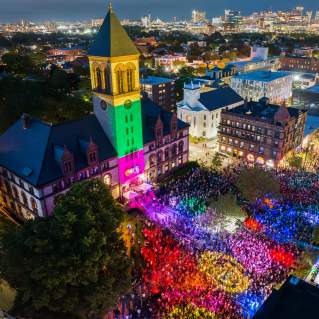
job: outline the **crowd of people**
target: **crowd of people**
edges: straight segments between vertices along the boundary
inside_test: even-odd
[[[160,187],[157,195],[161,203],[172,207],[183,214],[192,216],[204,213],[210,200],[217,200],[220,195],[230,191],[234,188],[234,181],[236,177],[233,175],[220,174],[214,171],[196,167],[189,170],[186,174],[181,177],[173,178]]]
[[[191,168],[185,175],[171,178],[154,193],[149,192],[133,201],[133,206],[142,208],[148,221],[144,228],[144,242],[141,252],[146,264],[143,273],[144,284],[149,295],[156,296],[159,306],[158,310],[164,316],[171,312],[181,312],[190,303],[194,308],[194,312],[199,313],[204,310],[223,318],[243,318],[254,313],[269,294],[274,286],[283,281],[296,266],[300,252],[297,247],[299,242],[310,242],[314,227],[319,224],[318,198],[319,194],[319,177],[315,174],[285,170],[273,170],[275,177],[279,180],[282,197],[276,201],[271,199],[263,200],[250,205],[249,216],[246,221],[238,226],[233,233],[211,226],[217,223],[218,214],[209,208],[209,202],[218,199],[220,195],[231,192],[239,197],[235,184],[242,167],[232,167],[220,173],[199,168]],[[208,252],[221,259],[201,269],[200,262]],[[234,289],[236,283],[245,283],[237,293]],[[228,269],[222,270],[227,265]]]

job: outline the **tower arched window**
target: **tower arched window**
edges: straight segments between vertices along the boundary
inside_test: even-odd
[[[108,66],[104,69],[105,88],[106,95],[107,94],[111,94],[111,85],[110,74],[110,70]]]
[[[134,91],[135,87],[135,71],[136,69],[134,64],[130,63],[129,62],[126,66],[127,72],[126,71],[127,77],[127,82],[128,92],[130,92]]]
[[[116,66],[115,71],[116,76],[117,90],[118,94],[122,94],[125,93],[125,70],[126,72],[125,67],[123,64],[120,64]]]
[[[100,68],[97,68],[96,71],[97,86],[96,88],[98,92],[101,92],[102,90],[102,74]]]

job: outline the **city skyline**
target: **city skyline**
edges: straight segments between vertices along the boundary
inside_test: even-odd
[[[194,6],[193,1],[188,0],[172,2],[168,0],[148,0],[146,5],[145,1],[138,0],[132,1],[117,0],[112,2],[115,11],[119,13],[119,18],[137,19],[146,14],[150,14],[154,17],[158,17],[165,20],[169,20],[175,16],[180,19],[185,18],[190,18],[191,12],[194,9],[206,11],[209,18],[217,16],[223,15],[225,9],[239,10],[245,15],[249,14],[255,11],[266,10],[270,9],[275,10],[289,10],[296,6],[304,6],[306,10],[315,10],[319,9],[319,5],[316,5],[313,0],[296,1],[286,0],[279,3],[274,0],[261,0],[257,4],[247,0],[242,1],[239,3],[233,0],[226,0],[222,2],[214,0],[210,1],[204,0],[198,0]],[[70,0],[66,1],[62,0],[46,0],[45,2],[38,0],[2,0],[2,9],[0,13],[0,23],[16,22],[22,19],[29,20],[37,22],[47,20],[87,20],[95,18],[103,18],[106,12],[107,4],[107,0]]]

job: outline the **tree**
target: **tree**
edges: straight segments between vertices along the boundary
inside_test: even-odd
[[[127,292],[130,287],[130,261],[127,256],[125,247],[118,231],[119,226],[123,219],[124,213],[117,203],[113,199],[109,190],[98,178],[90,181],[74,184],[69,192],[57,200],[57,204],[52,217],[35,219],[27,222],[21,227],[12,227],[9,231],[5,231],[0,239],[0,272],[10,285],[18,291],[18,295],[15,305],[15,312],[21,315],[36,318],[95,318],[115,305],[119,297]]]
[[[298,169],[302,168],[303,160],[303,158],[302,157],[297,155],[298,154],[292,154],[287,160],[288,163],[290,167],[296,168]]]
[[[258,199],[263,199],[268,196],[274,198],[278,198],[280,195],[280,187],[279,183],[275,178],[272,172],[263,170],[263,169],[256,167],[252,168],[246,168],[242,170],[240,174],[236,185],[244,199],[248,200],[250,203],[254,203]]]
[[[212,160],[212,168],[216,170],[220,169],[221,168],[223,163],[223,159],[220,153],[216,152]]]
[[[66,93],[70,93],[73,89],[78,89],[79,81],[79,77],[75,74],[69,74],[64,71],[60,69],[55,69],[57,70],[54,70],[49,83],[55,90],[58,90]]]
[[[28,55],[23,55],[12,52],[3,55],[2,58],[3,63],[6,64],[6,68],[8,72],[16,74],[24,74],[33,73],[35,70],[35,65],[33,62],[32,58]]]
[[[186,67],[182,67],[179,71],[179,76],[182,77],[193,77],[194,73],[194,69],[193,67],[189,67],[185,66]]]

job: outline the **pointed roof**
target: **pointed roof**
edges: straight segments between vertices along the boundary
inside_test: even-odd
[[[109,9],[107,14],[101,27],[92,45],[89,50],[88,54],[89,56],[110,57],[115,57],[133,55],[139,55],[139,52],[116,16],[112,9],[112,6],[109,5]]]

